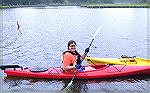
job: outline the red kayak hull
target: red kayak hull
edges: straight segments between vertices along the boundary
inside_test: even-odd
[[[119,77],[128,76],[139,75],[146,74],[150,74],[150,66],[129,66],[113,65],[110,66],[106,65],[103,65],[99,66],[85,66],[85,71],[81,72],[78,72],[75,78],[78,79],[89,79],[106,78],[110,78]],[[6,73],[8,77],[9,76],[21,77],[36,78],[41,78],[58,79],[71,79],[74,75],[74,73],[64,73],[60,67],[54,67],[56,68],[50,67],[47,71],[43,72],[33,72],[29,71],[32,69],[22,69],[24,70],[18,69],[14,70],[12,69],[8,69],[4,70],[4,73]]]

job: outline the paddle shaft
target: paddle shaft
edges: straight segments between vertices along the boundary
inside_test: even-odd
[[[93,38],[91,42],[92,43],[90,43],[88,48],[90,48],[94,40]]]

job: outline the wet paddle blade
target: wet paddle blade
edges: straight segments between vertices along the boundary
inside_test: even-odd
[[[73,83],[73,79],[67,86],[65,89],[66,90],[68,90],[72,84]]]
[[[101,29],[102,28],[98,27],[93,37],[94,40],[96,36],[98,34]]]

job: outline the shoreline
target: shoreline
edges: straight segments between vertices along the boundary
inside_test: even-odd
[[[53,4],[45,5],[47,4],[42,4],[40,5],[0,5],[0,9],[13,8],[18,8],[31,7],[42,7],[55,6],[81,6],[79,5],[75,4],[77,5],[65,4]]]
[[[12,8],[16,8],[31,7],[40,7],[55,6],[77,6],[89,8],[150,8],[150,4],[80,4],[82,5],[76,4],[52,4],[44,5],[46,4],[43,4],[39,5],[0,5],[0,9]]]
[[[150,8],[150,4],[84,4],[80,5],[80,7],[94,8]]]

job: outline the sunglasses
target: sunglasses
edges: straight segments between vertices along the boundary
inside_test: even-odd
[[[71,45],[68,47],[76,47],[76,45]]]

